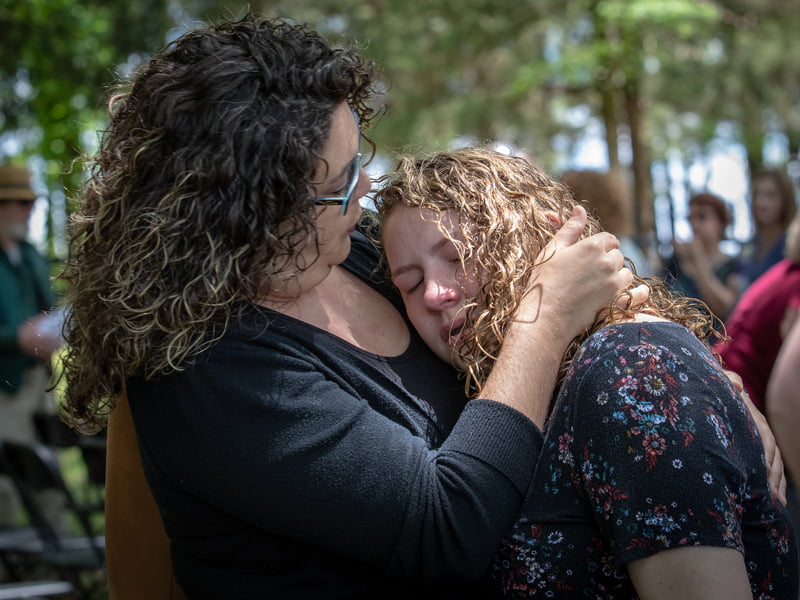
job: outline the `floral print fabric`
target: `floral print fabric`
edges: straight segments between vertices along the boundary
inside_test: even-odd
[[[625,323],[603,329],[587,339],[575,357],[546,426],[544,447],[522,515],[494,558],[489,578],[495,591],[504,598],[638,598],[625,569],[626,563],[672,548],[701,545],[731,547],[744,554],[754,599],[796,598],[798,586],[797,546],[787,512],[769,493],[763,448],[752,418],[711,354],[688,330],[672,322]]]

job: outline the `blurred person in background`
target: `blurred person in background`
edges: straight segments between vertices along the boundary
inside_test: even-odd
[[[726,229],[732,222],[731,214],[724,200],[718,196],[707,192],[702,192],[692,196],[689,201],[689,221],[694,238],[686,242],[673,242],[674,254],[664,267],[664,278],[668,286],[687,297],[699,299],[706,304],[713,314],[721,320],[726,318],[736,303],[740,286],[738,258],[723,253],[719,246],[726,236]]]
[[[747,288],[730,316],[725,323],[726,333],[730,340],[715,345],[715,350],[720,354],[727,368],[739,374],[753,402],[760,410],[764,411],[768,381],[781,346],[783,337],[781,329],[788,311],[800,303],[800,218],[795,217],[787,231],[785,249],[786,255]]]
[[[621,252],[633,263],[637,276],[646,277],[654,275],[654,270],[641,247],[631,234],[630,195],[623,181],[619,175],[611,171],[579,170],[568,170],[561,177],[561,182],[569,188],[577,201],[587,203],[588,210],[596,216],[606,231],[614,234],[619,239]]]
[[[744,290],[776,263],[784,257],[786,241],[786,231],[796,212],[795,194],[791,180],[782,169],[762,169],[756,173],[752,179],[751,206],[751,215],[755,230],[754,238],[743,248],[740,267],[742,276],[740,282]]]
[[[28,442],[36,440],[33,416],[35,412],[54,413],[55,406],[47,390],[50,376],[49,363],[51,355],[61,344],[60,332],[46,326],[48,319],[44,312],[54,307],[56,298],[50,282],[47,260],[26,240],[29,219],[36,197],[30,186],[30,174],[26,169],[14,166],[0,166],[0,439]],[[10,480],[3,476],[0,480],[0,526],[13,524],[19,507],[18,500]]]

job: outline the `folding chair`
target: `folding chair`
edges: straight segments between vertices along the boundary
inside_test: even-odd
[[[81,508],[87,511],[102,513],[104,509],[105,467],[106,459],[106,431],[92,435],[83,435],[78,433],[65,423],[58,414],[44,413],[35,413],[33,418],[38,437],[44,444],[54,448],[72,448],[77,447],[80,451],[86,470],[88,484],[85,491],[78,500]]]
[[[81,589],[80,574],[89,571],[102,571],[105,561],[104,550],[105,538],[94,534],[86,512],[77,505],[62,476],[56,456],[52,449],[42,444],[6,441],[0,442],[0,449],[8,472],[15,483],[30,521],[44,547],[40,557],[41,561],[55,568],[65,577]],[[63,534],[47,517],[37,498],[37,494],[47,490],[54,490],[64,498],[64,511],[73,516],[82,533],[78,535]]]
[[[36,563],[39,556],[46,550],[35,528],[28,526],[17,526],[0,528],[0,561],[5,569],[6,581],[22,581]]]
[[[0,584],[0,600],[49,599],[69,597],[74,593],[75,589],[73,585],[66,581],[31,581],[27,582]]]

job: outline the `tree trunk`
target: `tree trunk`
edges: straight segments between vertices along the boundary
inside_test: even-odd
[[[603,86],[600,91],[601,95],[601,104],[602,116],[604,124],[606,141],[608,151],[609,169],[612,171],[619,171],[620,166],[619,162],[618,141],[618,121],[616,113],[613,92],[608,86]]]
[[[632,151],[633,191],[633,216],[637,239],[640,241],[648,238],[654,231],[654,217],[651,178],[649,170],[649,154],[643,141],[643,133],[638,81],[629,77],[624,87],[625,103],[630,130]]]

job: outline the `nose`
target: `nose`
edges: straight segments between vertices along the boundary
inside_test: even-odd
[[[353,200],[358,200],[364,196],[370,191],[371,185],[371,181],[369,177],[364,168],[359,168],[358,182],[357,182],[353,197]]]
[[[426,308],[431,311],[441,311],[458,303],[460,299],[460,292],[457,286],[435,279],[427,279],[424,284],[425,285],[423,297]]]

